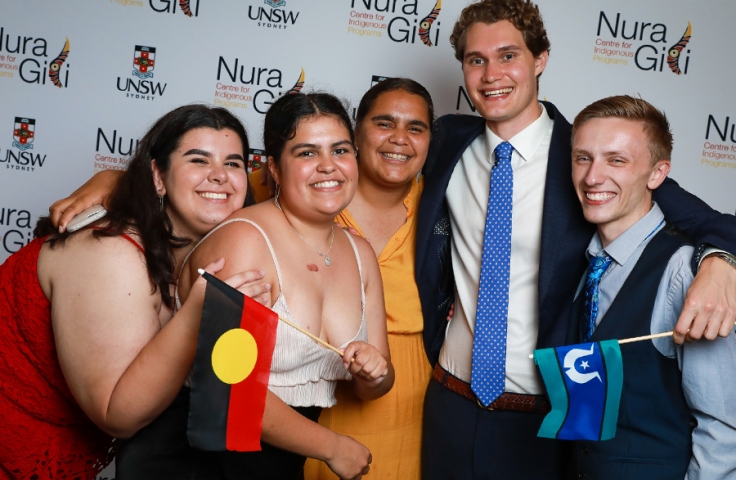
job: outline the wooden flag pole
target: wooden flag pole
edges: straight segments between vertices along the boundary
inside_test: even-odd
[[[328,343],[320,338],[307,331],[290,321],[280,316],[279,315],[279,320],[285,323],[291,327],[308,336],[314,341],[328,349],[333,351],[341,357],[343,356],[343,352]],[[205,270],[200,268],[197,272],[201,275],[207,280],[208,277],[211,276],[215,278],[212,274],[207,273]],[[351,362],[353,362],[355,358],[351,358]]]
[[[673,335],[673,331],[667,331],[669,332],[664,332],[657,334],[635,337],[624,339],[617,340],[619,344],[623,344],[659,338],[665,337]]]
[[[302,333],[306,335],[319,344],[331,350],[337,354],[341,357],[343,356],[343,352],[338,349],[320,338],[305,330],[300,327],[292,322],[280,316],[279,315],[279,320],[283,322]],[[355,360],[352,358],[351,362]]]

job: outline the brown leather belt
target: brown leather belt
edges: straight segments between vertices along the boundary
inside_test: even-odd
[[[509,393],[504,393],[488,406],[484,408],[473,392],[469,384],[453,376],[438,364],[435,365],[432,378],[449,390],[469,400],[474,402],[481,408],[488,410],[494,410],[511,411],[531,413],[548,413],[551,409],[549,401],[546,396]]]

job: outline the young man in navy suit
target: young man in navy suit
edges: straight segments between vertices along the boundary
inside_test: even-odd
[[[616,96],[597,101],[582,110],[573,123],[572,168],[573,183],[586,220],[598,227],[587,248],[588,269],[574,301],[568,343],[629,338],[672,331],[684,304],[686,293],[693,279],[690,262],[694,249],[668,222],[651,194],[665,179],[670,169],[672,137],[666,116],[646,101],[628,96]],[[626,480],[702,478],[723,479],[732,477],[736,464],[732,454],[736,445],[736,409],[729,407],[730,400],[736,396],[736,344],[733,329],[728,337],[709,342],[694,342],[678,346],[668,337],[621,345],[624,373],[624,382],[615,438],[604,442],[575,441],[572,446],[572,478],[586,478]]]
[[[538,102],[538,79],[546,67],[550,46],[538,8],[527,0],[487,0],[465,7],[450,38],[464,73],[466,90],[480,116],[451,115],[438,119],[425,169],[425,187],[418,212],[416,276],[423,309],[425,346],[430,361],[435,367],[425,402],[422,465],[424,479],[472,479],[476,478],[557,479],[566,467],[561,443],[535,437],[542,419],[549,407],[533,362],[528,358],[534,349],[565,344],[570,314],[566,311],[585,265],[584,250],[595,229],[584,220],[571,182],[570,125],[552,103]],[[704,259],[677,327],[680,344],[688,327],[693,338],[727,335],[736,317],[736,270],[719,258]],[[668,179],[653,195],[667,217],[695,240],[698,246],[713,245],[731,252],[736,251],[736,223],[731,216],[719,214]],[[446,315],[454,302],[454,316],[448,325]],[[482,335],[474,333],[479,321]],[[501,173],[494,167],[500,158]],[[493,192],[493,177],[499,180]]]

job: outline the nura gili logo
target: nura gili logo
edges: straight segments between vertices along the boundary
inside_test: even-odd
[[[135,45],[135,50],[133,64],[133,70],[132,74],[142,79],[152,78],[155,64],[155,55],[156,49],[153,47]]]
[[[15,117],[15,121],[13,135],[13,141],[12,146],[22,151],[28,150],[33,148],[33,143],[35,135],[35,119],[19,117]]]
[[[730,116],[726,116],[723,122],[719,121],[721,117],[717,118],[713,115],[709,113],[707,122],[701,160],[701,165],[706,165],[710,167],[717,168],[727,167],[732,169],[736,169],[736,122],[731,122]]]
[[[131,75],[136,78],[121,77],[117,77],[117,89],[122,92],[126,92],[126,98],[151,101],[163,95],[167,85],[166,83],[154,82],[152,79],[154,76],[153,70],[156,63],[156,48],[148,46],[135,45],[133,59],[133,70]]]
[[[12,207],[3,204],[0,208],[0,262],[4,261],[7,256],[16,252],[29,243],[33,239],[32,232],[33,226],[32,215],[28,209],[16,206]]]
[[[249,152],[247,164],[247,170],[249,173],[255,170],[261,169],[265,163],[266,158],[265,151],[260,149],[256,149],[250,148]]]
[[[217,82],[213,101],[214,105],[230,108],[239,108],[244,109],[253,108],[257,113],[265,114],[269,107],[275,99],[285,94],[300,92],[304,85],[306,76],[303,67],[294,85],[289,90],[285,90],[282,70],[277,68],[246,66],[238,57],[231,61],[219,56],[216,78]]]
[[[348,33],[361,36],[380,37],[387,35],[393,42],[410,44],[421,43],[427,46],[437,46],[439,39],[439,30],[440,22],[436,20],[440,14],[442,6],[441,0],[435,0],[433,8],[425,15],[419,12],[426,12],[424,5],[420,10],[419,0],[351,0],[348,24]]]
[[[69,65],[67,58],[70,52],[70,42],[67,37],[61,47],[60,52],[54,59],[49,62],[49,42],[44,38],[38,38],[27,35],[14,35],[6,32],[4,27],[0,27],[0,77],[13,78],[17,76],[25,83],[30,84],[44,85],[49,84],[61,88],[67,87],[69,78]]]
[[[668,27],[663,23],[648,21],[626,19],[620,11],[613,15],[600,10],[597,25],[593,61],[611,65],[620,65],[627,66],[632,63],[639,71],[666,72],[668,68],[672,73],[685,76],[688,72],[690,57],[690,49],[686,48],[691,39],[692,27],[689,21],[682,37],[674,45],[668,37]]]
[[[680,75],[682,72],[679,67],[679,62],[680,56],[684,48],[686,47],[690,40],[692,30],[690,22],[688,20],[688,25],[686,30],[679,42],[670,48],[668,52],[667,62],[670,69],[673,73]],[[689,62],[689,58],[687,58],[684,68],[687,72],[687,63]]]
[[[441,8],[441,0],[437,0],[434,8],[431,13],[420,22],[418,31],[420,38],[424,44],[431,47],[433,45],[430,39],[430,30],[432,25],[437,18],[440,12]],[[435,44],[436,46],[437,39],[435,39]]]
[[[179,9],[185,16],[192,17],[198,17],[200,0],[148,0],[148,4],[152,10],[158,13],[165,13],[176,14],[177,10],[176,5],[179,4]]]

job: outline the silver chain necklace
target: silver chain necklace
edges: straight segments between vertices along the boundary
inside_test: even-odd
[[[296,235],[316,253],[320,256],[324,257],[324,261],[327,266],[330,266],[331,263],[329,255],[334,243],[334,223],[332,229],[332,233],[331,242],[329,247],[326,253],[321,253],[316,249],[295,229],[286,216],[283,210],[278,201],[278,189],[277,193],[274,199],[274,203],[277,208],[281,211],[292,230]]]

